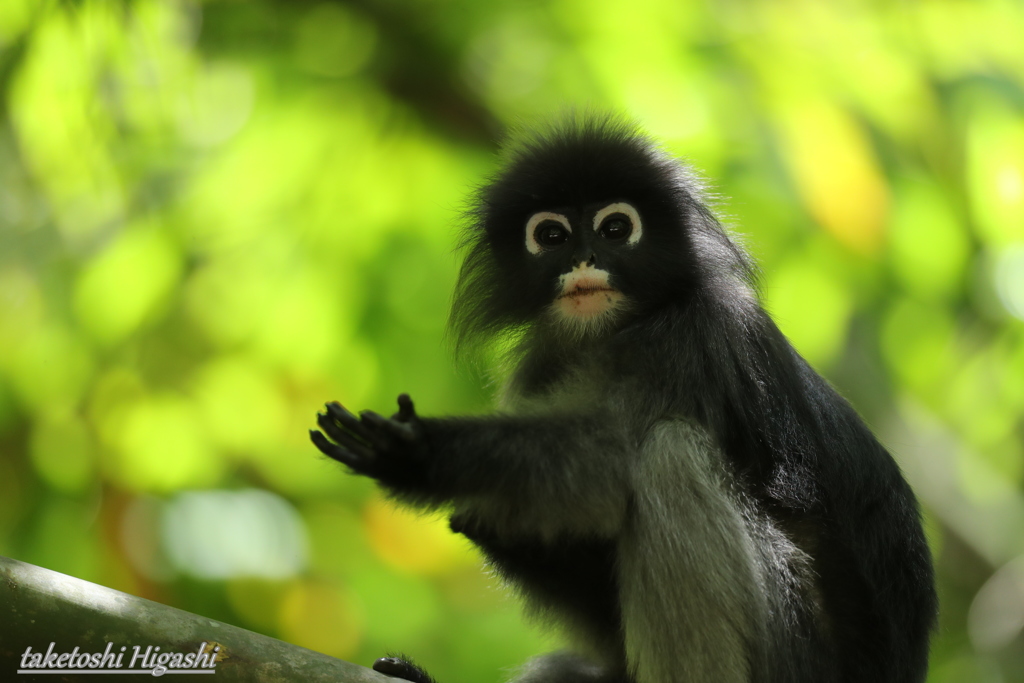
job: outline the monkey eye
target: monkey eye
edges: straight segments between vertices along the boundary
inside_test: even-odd
[[[613,214],[604,219],[598,230],[598,234],[602,237],[609,240],[620,240],[629,237],[632,232],[632,225],[628,218],[622,214]]]
[[[628,202],[620,201],[608,205],[595,213],[593,221],[593,228],[602,239],[617,242],[624,241],[626,245],[631,246],[637,244],[642,237],[643,229],[640,216],[635,207]]]
[[[553,220],[541,222],[535,232],[535,238],[538,243],[545,247],[555,247],[563,244],[569,239],[569,233],[563,225]]]
[[[532,215],[527,222],[525,228],[525,247],[531,254],[539,255],[547,249],[555,248],[567,242],[572,233],[572,229],[569,220],[565,215],[549,211],[540,211]]]

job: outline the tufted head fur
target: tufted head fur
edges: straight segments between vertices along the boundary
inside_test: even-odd
[[[702,184],[688,166],[663,152],[631,123],[608,115],[566,116],[544,130],[512,135],[505,145],[501,169],[477,192],[463,241],[467,251],[456,289],[449,323],[458,345],[503,331],[530,331],[549,341],[574,342],[584,338],[609,334],[665,305],[717,286],[748,288],[754,277],[746,255],[729,239],[708,208]]]

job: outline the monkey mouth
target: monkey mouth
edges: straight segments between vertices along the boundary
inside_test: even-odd
[[[608,272],[588,264],[580,264],[560,277],[560,292],[553,303],[554,310],[561,317],[574,323],[595,321],[618,307],[625,297],[621,292],[610,285],[610,276]]]
[[[580,320],[596,319],[613,310],[624,299],[624,295],[619,291],[609,286],[606,281],[586,279],[582,279],[575,282],[556,299],[556,307],[564,317]]]
[[[607,284],[596,282],[578,282],[570,290],[563,293],[558,297],[559,299],[572,298],[579,298],[602,294],[602,293],[620,295],[621,293],[617,290],[608,286]]]

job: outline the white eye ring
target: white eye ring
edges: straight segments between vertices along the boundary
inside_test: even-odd
[[[630,204],[623,202],[616,202],[605,207],[595,214],[594,219],[593,227],[595,231],[599,230],[605,218],[612,214],[619,213],[623,214],[628,217],[632,224],[632,231],[627,240],[627,244],[632,245],[636,244],[642,236],[642,227],[639,215],[635,208]]]
[[[532,215],[527,222],[525,237],[526,247],[531,254],[538,254],[542,252],[544,247],[537,242],[535,233],[538,225],[542,222],[551,220],[561,224],[571,235],[572,229],[568,219],[563,215],[551,212],[539,212]]]

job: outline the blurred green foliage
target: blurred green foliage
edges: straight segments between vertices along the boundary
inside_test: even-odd
[[[0,15],[0,553],[215,617],[364,664],[391,647],[412,652],[443,681],[499,681],[516,662],[554,642],[526,628],[471,549],[447,533],[445,523],[393,511],[368,484],[319,457],[306,438],[316,410],[327,398],[385,411],[404,390],[429,414],[487,410],[487,372],[453,368],[443,341],[443,320],[457,265],[451,246],[466,195],[493,167],[494,142],[507,125],[544,119],[569,106],[625,111],[714,180],[723,213],[763,264],[765,302],[798,348],[852,400],[895,453],[923,502],[938,567],[943,610],[930,682],[1024,681],[1024,23],[1020,0],[759,1],[595,0],[396,0],[201,2],[186,0],[2,0]]]

